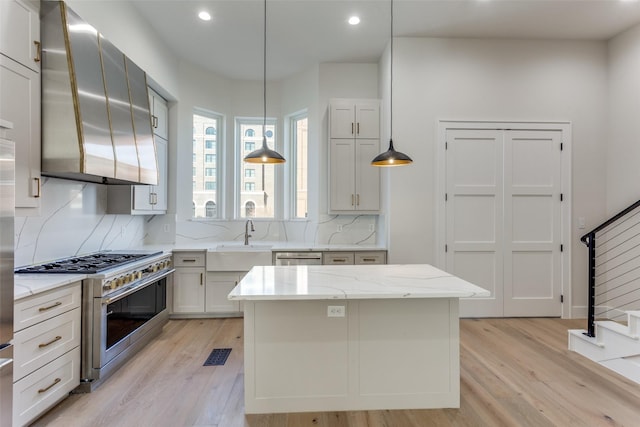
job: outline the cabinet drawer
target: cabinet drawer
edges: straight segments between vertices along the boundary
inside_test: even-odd
[[[328,265],[349,265],[354,264],[354,252],[323,252],[323,264]]]
[[[80,345],[80,307],[48,320],[17,332],[14,337],[14,381],[18,380]]]
[[[60,400],[67,396],[69,392],[78,386],[80,382],[80,348],[78,347],[32,373],[14,384],[13,391],[13,426],[25,426]]]
[[[70,310],[80,307],[81,303],[81,290],[80,281],[75,284],[61,289],[57,289],[32,297],[28,297],[20,300],[15,303],[14,314],[14,329],[16,332]]]
[[[195,253],[188,252],[182,253],[178,252],[173,254],[173,259],[174,267],[205,267],[205,262],[206,256],[205,252],[201,252]]]
[[[370,264],[386,264],[386,252],[382,251],[368,251],[364,252],[355,252],[355,265]]]

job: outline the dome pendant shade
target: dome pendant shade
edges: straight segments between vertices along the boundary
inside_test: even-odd
[[[396,151],[393,146],[393,142],[390,138],[389,148],[386,152],[382,153],[377,156],[372,160],[371,165],[376,166],[386,167],[406,165],[412,163],[413,161],[410,157],[405,154],[401,152]]]
[[[280,154],[275,151],[268,148],[266,138],[267,137],[263,137],[263,142],[262,147],[249,153],[244,159],[244,162],[248,163],[269,164],[276,164],[283,163],[286,161]]]

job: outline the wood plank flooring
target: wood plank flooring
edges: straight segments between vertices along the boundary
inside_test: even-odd
[[[640,386],[567,349],[567,329],[584,328],[585,321],[538,318],[506,319],[461,319],[461,407],[457,409],[388,411],[365,411],[291,414],[245,415],[243,409],[243,319],[224,319],[170,320],[160,336],[93,393],[70,396],[32,425],[37,426],[82,427],[86,426],[151,427],[209,426],[222,427],[330,427],[534,426],[640,426]],[[224,366],[202,366],[212,348],[231,347],[232,351]]]

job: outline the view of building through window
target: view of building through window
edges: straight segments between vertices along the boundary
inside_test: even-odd
[[[240,181],[239,215],[243,218],[272,218],[276,215],[274,211],[275,183],[275,169],[273,164],[269,165],[246,163],[241,160],[252,151],[261,147],[263,135],[262,120],[238,119],[237,125],[238,146],[241,150],[240,169],[239,177]],[[265,132],[268,147],[274,150],[275,138],[275,121],[269,120]]]
[[[217,183],[217,135],[221,119],[222,118],[211,113],[211,116],[206,116],[202,114],[193,114],[193,217],[198,218],[218,218],[218,213],[217,208],[218,204]]]
[[[306,218],[308,215],[308,197],[307,190],[308,168],[308,118],[306,114],[296,117],[292,119],[292,142],[295,153],[295,199],[294,218]]]

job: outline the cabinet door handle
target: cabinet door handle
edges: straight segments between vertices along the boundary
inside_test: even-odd
[[[342,263],[346,262],[346,258],[334,258],[333,261],[335,263]]]
[[[62,305],[62,302],[58,302],[60,301],[57,302],[50,306],[45,307],[41,307],[38,309],[40,313],[41,312],[47,311],[49,310],[59,306]]]
[[[196,259],[183,259],[182,263],[183,262],[196,262]]]
[[[154,115],[153,117],[152,115],[153,119],[153,128],[157,129],[158,127],[158,117]]]
[[[356,206],[359,206],[359,194],[357,194],[356,197]]]
[[[359,131],[359,121],[357,124],[357,131],[356,132],[358,136],[360,132]]]
[[[41,42],[39,41],[34,41],[34,44],[36,48],[36,56],[32,59],[37,63],[41,61]]]
[[[34,198],[40,198],[41,196],[41,178],[37,177],[33,178],[33,180],[34,186],[36,187],[32,189],[32,193],[36,193],[34,194]]]
[[[354,134],[354,124],[352,121],[351,126],[351,134]]]
[[[354,200],[355,198],[353,193],[351,196],[351,205],[354,206]]]
[[[377,260],[374,258],[362,258],[362,262],[374,262]]]
[[[200,284],[202,287],[203,283],[203,275],[204,277],[203,273],[200,273]]]
[[[56,378],[52,384],[45,388],[41,389],[38,390],[38,393],[43,393],[47,391],[60,382],[61,380],[60,378]]]
[[[50,341],[46,343],[39,344],[38,348],[43,348],[48,346],[62,339],[62,337],[60,336],[56,336],[55,338]]]

